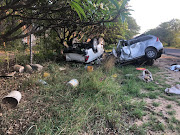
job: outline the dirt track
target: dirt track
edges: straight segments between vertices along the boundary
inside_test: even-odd
[[[180,65],[180,57],[169,56],[167,55],[162,55],[162,57],[155,61],[155,65],[159,67],[163,72],[160,73],[163,74],[167,74],[167,75],[166,79],[169,81],[166,81],[167,84],[174,85],[178,82],[180,82],[180,71],[178,72],[172,71],[168,68],[173,64],[175,64]]]

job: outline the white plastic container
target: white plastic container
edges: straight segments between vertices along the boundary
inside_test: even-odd
[[[18,91],[11,91],[8,95],[3,98],[2,101],[3,104],[8,104],[6,105],[10,108],[13,108],[17,106],[19,103],[22,97],[21,93]]]
[[[77,87],[79,85],[79,81],[77,79],[73,79],[69,81],[68,84],[73,87]]]

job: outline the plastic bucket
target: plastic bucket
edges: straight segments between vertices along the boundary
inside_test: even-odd
[[[18,91],[11,91],[9,94],[2,99],[2,103],[7,105],[9,107],[7,108],[12,108],[16,107],[19,103],[21,99],[22,96],[20,92]]]
[[[87,66],[87,70],[88,72],[92,72],[93,70],[93,66]]]
[[[79,83],[77,79],[73,79],[69,81],[68,84],[73,87],[77,87]]]

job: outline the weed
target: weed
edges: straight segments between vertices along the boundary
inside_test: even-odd
[[[157,107],[161,104],[160,103],[154,102],[151,104],[155,107]]]
[[[174,132],[175,130],[175,126],[174,128],[173,124],[168,124],[168,128]]]
[[[134,126],[133,124],[130,128],[130,132],[131,130],[134,134],[139,135],[146,135],[146,132],[144,128],[142,127],[138,127],[138,126],[134,124]]]
[[[169,103],[166,107],[167,109],[171,109],[172,107],[171,103],[170,105]]]
[[[152,93],[151,91],[148,95],[149,98],[152,99],[156,99],[157,97],[157,93]]]
[[[167,113],[170,115],[175,115],[176,111],[172,110],[174,111],[168,111]]]
[[[105,71],[109,71],[114,67],[116,59],[117,58],[112,55],[108,56],[107,57],[105,60],[103,66],[104,64],[104,67]]]
[[[179,124],[179,121],[173,116],[170,121],[173,123],[178,124]]]
[[[150,119],[152,121],[148,122],[150,124],[148,125],[152,127],[152,130],[157,131],[164,131],[165,129],[165,128],[164,124],[159,121],[158,120],[155,116],[151,116]]]
[[[131,115],[134,117],[139,119],[142,118],[142,117],[144,114],[142,110],[137,108],[136,109],[132,111]]]

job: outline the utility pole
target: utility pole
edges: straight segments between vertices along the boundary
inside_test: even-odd
[[[32,64],[33,58],[32,46],[31,39],[31,33],[30,35],[30,43],[29,41],[30,45],[30,66]]]

